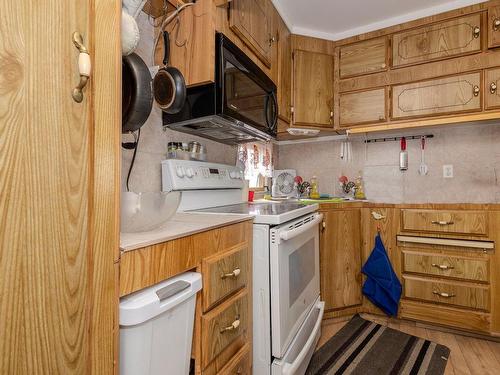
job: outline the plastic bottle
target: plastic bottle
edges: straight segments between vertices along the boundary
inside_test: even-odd
[[[314,175],[311,180],[311,187],[310,198],[313,199],[319,199],[320,197],[318,184],[316,175],[315,177]]]

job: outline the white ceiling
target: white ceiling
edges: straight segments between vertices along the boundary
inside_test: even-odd
[[[486,0],[341,0],[272,0],[278,11],[292,32],[298,34],[333,40],[337,40],[390,26],[431,15],[482,2]]]

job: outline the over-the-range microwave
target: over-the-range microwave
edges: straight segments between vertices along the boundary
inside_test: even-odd
[[[253,141],[268,141],[275,138],[278,118],[278,105],[276,95],[276,86],[258,66],[240,49],[225,36],[221,33],[216,33],[216,47],[215,82],[199,86],[187,88],[187,97],[185,105],[179,113],[171,115],[163,112],[163,124],[172,129],[214,140],[218,142],[229,144],[235,144]]]

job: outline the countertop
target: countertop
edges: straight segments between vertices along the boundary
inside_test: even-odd
[[[228,215],[223,214],[181,213],[177,213],[173,218],[168,221],[163,227],[153,231],[136,233],[120,233],[120,250],[123,252],[129,251],[145,247],[187,236],[224,226],[248,220],[253,219],[253,215],[235,214]]]

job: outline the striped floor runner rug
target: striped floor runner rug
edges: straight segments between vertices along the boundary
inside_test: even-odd
[[[387,375],[443,375],[450,352],[447,347],[365,320],[357,314],[335,335],[320,348],[313,356],[306,373],[307,375],[332,374]]]

